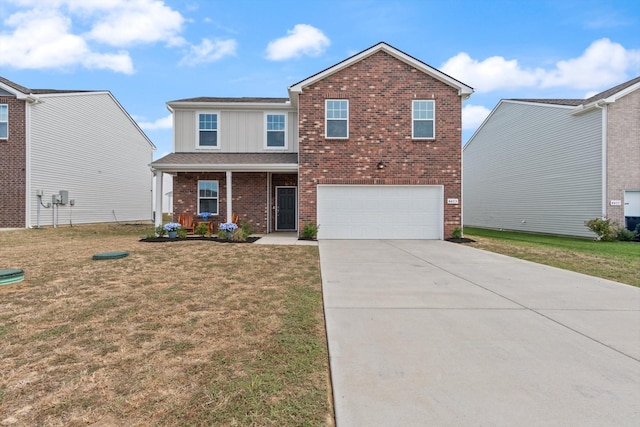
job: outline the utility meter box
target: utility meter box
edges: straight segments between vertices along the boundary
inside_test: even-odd
[[[63,205],[65,205],[69,203],[69,196],[68,191],[64,190],[60,190],[59,193],[60,201],[59,203]]]
[[[61,202],[61,200],[60,195],[53,194],[52,197],[52,204],[60,204]]]

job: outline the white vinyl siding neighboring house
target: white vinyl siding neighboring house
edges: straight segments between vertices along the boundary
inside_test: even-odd
[[[40,216],[38,220],[37,191],[43,191],[43,204],[51,203],[51,195],[65,189],[76,204],[61,206],[56,211],[58,225],[105,222],[152,220],[152,174],[148,165],[152,160],[154,146],[109,92],[87,92],[85,93],[45,94],[38,96],[40,102],[30,106],[30,130],[27,166],[29,171],[28,192],[28,218],[31,226],[53,224],[53,209],[40,207]]]
[[[583,225],[584,221],[603,215],[603,148],[602,144],[603,114],[602,109],[595,109],[579,114],[573,114],[576,108],[568,106],[512,101],[501,101],[489,117],[464,148],[463,155],[464,174],[463,189],[464,198],[463,221],[466,226],[592,237],[592,233]]]

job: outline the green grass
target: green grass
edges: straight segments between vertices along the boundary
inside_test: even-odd
[[[478,241],[474,246],[491,251],[561,268],[633,285],[640,287],[640,243],[634,242],[604,242],[587,239],[545,235],[508,231],[504,231],[464,227],[465,236]]]

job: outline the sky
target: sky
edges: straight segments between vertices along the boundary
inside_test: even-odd
[[[463,105],[463,145],[501,99],[508,98],[585,98],[640,75],[640,0],[383,0],[210,0],[0,0],[0,76],[31,89],[109,90],[157,146],[154,160],[171,152],[173,145],[170,114],[166,107],[167,101],[195,97],[288,97],[288,87],[382,41],[473,87],[476,91]]]

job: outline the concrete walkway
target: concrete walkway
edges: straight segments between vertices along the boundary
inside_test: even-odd
[[[640,289],[630,286],[536,264],[443,241],[350,241],[324,240],[320,242],[321,269],[337,427],[376,426],[640,426]]]
[[[261,238],[255,242],[255,244],[278,245],[295,245],[316,246],[318,245],[318,241],[298,240],[298,236],[296,232],[274,232],[267,234],[257,234],[254,236],[258,236]]]

